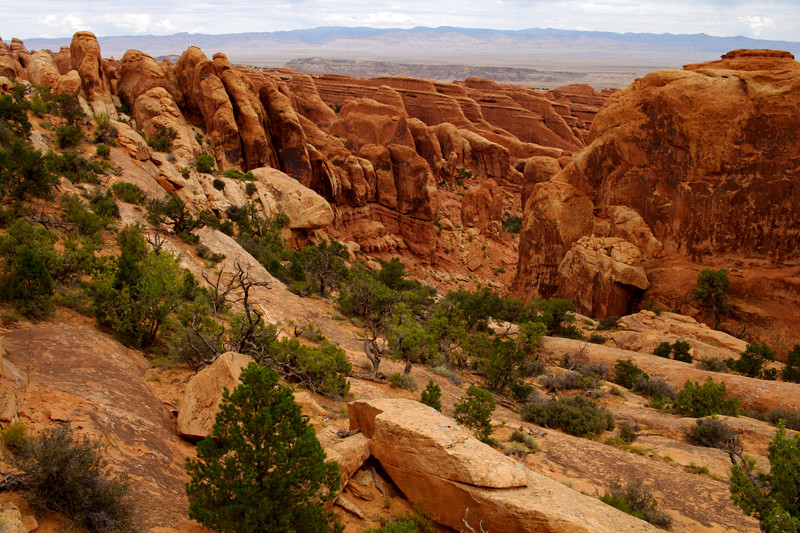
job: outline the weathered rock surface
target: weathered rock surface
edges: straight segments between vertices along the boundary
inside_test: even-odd
[[[371,450],[397,486],[410,498],[414,500],[436,521],[453,528],[463,529],[465,517],[474,528],[479,523],[488,531],[520,532],[539,531],[547,532],[658,531],[652,526],[607,506],[596,499],[576,492],[557,482],[528,470],[509,458],[476,440],[449,418],[413,400],[379,399],[348,404],[352,427],[358,427],[371,441]]]
[[[179,408],[177,423],[177,430],[179,435],[190,440],[199,440],[209,435],[213,427],[222,397],[222,391],[226,388],[231,392],[239,383],[239,377],[243,368],[253,360],[248,356],[233,352],[226,352],[218,357],[213,363],[200,371],[189,381]]]
[[[16,505],[10,502],[0,502],[0,526],[2,526],[3,533],[28,533],[28,530],[23,523],[22,515]]]
[[[261,203],[269,217],[281,212],[287,214],[290,220],[289,227],[299,229],[311,229],[323,227],[333,222],[334,216],[332,209],[325,199],[293,178],[274,168],[257,168],[252,171],[254,176],[258,179],[256,183]]]
[[[569,184],[589,196],[597,216],[593,230],[600,236],[616,236],[635,244],[647,261],[646,269],[654,269],[670,255],[671,270],[690,267],[690,262],[714,268],[770,263],[791,275],[800,256],[800,149],[791,134],[800,126],[800,65],[786,51],[733,51],[718,61],[687,66],[681,71],[656,71],[612,95],[592,123],[588,146],[552,180]],[[570,248],[558,249],[558,240],[547,225],[535,225],[522,237],[516,285],[522,297],[551,294],[540,268],[550,272]],[[552,91],[554,98],[568,100],[569,105],[596,105],[604,99],[587,88],[571,87]],[[690,287],[673,274],[671,283],[668,277],[659,276],[655,294],[664,295],[681,289],[684,299]],[[541,219],[536,202],[528,202],[525,217],[533,221]],[[734,306],[746,310],[755,295],[750,295]],[[783,316],[766,311],[791,330]],[[768,289],[777,300],[784,289]],[[549,261],[543,259],[545,249],[555,254]],[[740,329],[748,321],[738,318]],[[570,297],[586,299],[573,291]],[[675,266],[683,259],[685,267]]]
[[[466,227],[473,227],[483,230],[488,229],[491,223],[499,224],[503,213],[503,191],[493,179],[487,179],[481,183],[479,187],[473,187],[467,190],[463,198],[461,213],[461,218],[462,224]]]
[[[581,348],[587,360],[601,362],[612,368],[618,359],[630,359],[638,366],[650,375],[663,377],[677,389],[681,389],[688,378],[703,384],[707,377],[713,377],[715,382],[724,381],[730,394],[737,396],[740,400],[744,409],[753,409],[764,412],[772,408],[782,407],[790,411],[800,411],[800,384],[762,380],[736,375],[704,371],[693,365],[659,357],[651,354],[597,345],[569,339],[547,337],[542,340],[542,347],[545,353],[561,358],[564,353],[575,353]]]
[[[186,480],[183,463],[191,448],[175,435],[174,425],[167,410],[146,385],[144,374],[149,365],[141,355],[124,347],[107,336],[92,329],[38,326],[18,329],[6,333],[2,339],[5,356],[28,380],[17,415],[31,431],[37,431],[58,421],[68,421],[77,434],[101,439],[104,445],[104,454],[115,471],[125,472],[131,480],[131,491],[147,523],[151,525],[173,524],[179,530],[191,531],[186,514],[187,502],[183,487]],[[4,376],[0,388],[5,389],[9,384]]]
[[[94,113],[106,112],[111,118],[116,118],[117,113],[111,97],[111,86],[103,68],[99,44],[94,34],[85,30],[74,34],[70,47],[72,68],[78,72],[81,78],[82,88],[88,102]]]

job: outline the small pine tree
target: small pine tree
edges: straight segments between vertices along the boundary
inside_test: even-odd
[[[16,309],[21,313],[33,317],[41,317],[49,312],[53,306],[50,298],[54,289],[54,283],[46,264],[40,255],[26,246],[18,257],[8,284],[9,297],[15,304]]]
[[[441,401],[442,393],[441,388],[431,379],[425,389],[421,394],[420,402],[437,410],[437,411],[441,411],[442,407]]]
[[[491,437],[493,430],[491,423],[491,415],[496,407],[496,403],[490,392],[474,385],[467,390],[467,396],[462,398],[455,403],[454,417],[458,422],[476,431],[476,437],[484,443],[491,444],[495,442]]]
[[[699,302],[701,306],[711,310],[714,320],[714,330],[719,328],[721,316],[727,313],[727,292],[730,287],[730,283],[727,269],[703,269],[698,275],[696,287],[693,290],[693,299]]]
[[[784,381],[796,382],[800,382],[800,344],[796,344],[793,349],[788,353],[786,366],[783,370],[782,376]]]
[[[223,531],[242,533],[259,531],[303,533],[329,532],[343,530],[321,504],[333,498],[340,482],[339,468],[335,462],[325,460],[325,453],[299,407],[294,401],[291,389],[278,383],[278,374],[252,363],[240,375],[241,384],[231,392],[225,391],[211,436],[197,444],[197,459],[187,459],[186,468],[190,478],[185,488],[190,500],[189,516],[207,527]]]
[[[732,370],[748,377],[763,379],[775,379],[778,370],[764,368],[767,363],[775,360],[775,353],[765,344],[752,343],[747,345],[746,350],[741,355],[739,359],[730,358],[725,361],[726,365]]]
[[[787,436],[783,421],[780,421],[775,435],[768,448],[768,458],[770,465],[770,472],[753,472],[751,466],[743,456],[740,444],[736,441],[729,446],[728,451],[732,463],[729,489],[733,500],[747,515],[756,517],[760,522],[762,531],[777,532],[793,532],[800,531],[800,435],[796,434],[792,437]]]

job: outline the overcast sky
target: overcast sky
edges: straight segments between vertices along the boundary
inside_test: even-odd
[[[622,32],[677,33],[704,33],[717,36],[740,36],[776,40],[800,41],[800,0],[480,0],[476,3],[465,0],[250,0],[204,1],[166,0],[90,1],[0,0],[0,37],[7,42],[13,37],[66,37],[80,30],[89,30],[100,36],[149,34],[162,35],[181,32],[214,34],[287,30],[325,26],[364,26],[384,28],[408,28],[418,26],[447,26],[501,29],[549,28]]]

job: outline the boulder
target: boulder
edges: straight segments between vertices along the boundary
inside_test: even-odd
[[[619,238],[611,237],[595,237],[583,237],[573,244],[559,265],[556,280],[557,289],[556,296],[573,300],[579,312],[592,316],[620,316],[625,313],[630,299],[636,290],[647,290],[649,283],[643,265],[643,256],[636,246]]]
[[[333,211],[327,201],[319,195],[295,179],[274,168],[257,168],[252,171],[257,180],[256,184],[262,205],[269,216],[282,212],[288,214],[290,221],[289,227],[295,229],[310,229],[319,228],[332,223],[334,219]]]
[[[20,510],[12,502],[4,501],[0,503],[0,526],[2,526],[3,533],[28,533],[29,530],[25,527]]]
[[[465,519],[475,530],[502,531],[507,533],[548,532],[656,532],[656,528],[606,505],[595,498],[578,493],[555,481],[530,471],[512,459],[478,441],[452,420],[433,409],[412,400],[394,399],[358,400],[347,405],[352,427],[361,429],[364,436],[370,438],[372,454],[403,493],[417,504],[436,522],[458,530],[463,530]]]
[[[663,244],[654,236],[651,229],[640,215],[632,209],[626,206],[614,206],[609,209],[610,218],[613,224],[611,235],[619,237],[632,243],[637,246],[645,260],[655,258],[660,253],[663,248]]]
[[[52,90],[57,93],[68,94],[77,97],[81,89],[81,79],[79,73],[75,70],[69,70],[66,74],[59,77]]]
[[[150,150],[144,138],[127,123],[116,121],[111,121],[112,125],[116,128],[117,134],[116,140],[119,145],[133,158],[139,161],[144,161],[150,159]]]
[[[33,54],[27,69],[27,77],[31,84],[49,87],[53,88],[61,75],[52,55],[45,51],[38,51]]]
[[[223,388],[227,388],[231,392],[239,383],[239,377],[243,368],[247,366],[252,360],[249,356],[233,352],[226,352],[218,357],[213,363],[196,374],[188,383],[180,405],[177,421],[177,431],[180,436],[189,440],[201,440],[211,433],[222,397]]]

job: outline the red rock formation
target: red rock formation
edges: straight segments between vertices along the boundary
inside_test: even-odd
[[[461,212],[461,222],[466,227],[474,227],[481,230],[486,230],[493,223],[498,224],[502,216],[503,210],[503,193],[496,181],[489,179],[481,183],[480,187],[473,187],[467,190],[463,198]]]
[[[95,113],[105,112],[114,118],[117,114],[111,96],[111,86],[103,70],[99,44],[94,34],[90,32],[82,31],[74,34],[70,45],[71,67],[79,73],[81,79],[82,89],[87,101]]]
[[[216,65],[197,47],[189,47],[181,56],[175,67],[176,76],[181,90],[185,94],[187,110],[197,117],[201,117],[204,124],[219,166],[223,170],[232,168],[241,170],[243,162],[241,141],[233,110],[233,106],[222,82],[218,76]]]
[[[788,301],[787,314],[800,317],[798,287],[778,280],[791,278],[800,258],[800,148],[795,139],[800,127],[800,66],[788,52],[742,50],[731,52],[718,61],[686,66],[683,70],[654,72],[611,96],[592,124],[589,145],[548,184],[569,184],[589,197],[599,218],[582,235],[620,236],[641,250],[652,285],[648,293],[681,307],[702,266],[734,269],[745,274],[740,282],[731,274],[740,303],[735,320],[755,331],[764,331],[751,312],[776,318],[772,327],[788,331],[798,322],[757,299]],[[543,206],[555,196],[543,192],[537,183],[527,203],[516,286],[523,296],[555,294],[557,281],[553,276],[573,243],[553,230],[552,217],[542,218]],[[599,105],[601,96],[583,87],[570,87],[553,91],[554,96],[581,105]],[[751,295],[745,294],[758,274],[776,280]],[[572,288],[573,298],[586,299],[579,292],[592,289],[591,284]],[[582,305],[583,312],[602,312],[602,305]],[[776,340],[782,347],[792,342],[785,338]],[[760,265],[771,265],[768,274]]]

